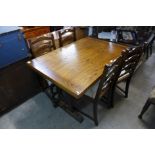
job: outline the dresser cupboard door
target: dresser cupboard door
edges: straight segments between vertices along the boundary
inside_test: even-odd
[[[36,74],[27,66],[26,61],[29,61],[27,60],[23,60],[21,61],[11,65],[10,66],[0,70],[0,113],[5,110],[8,109],[10,109],[16,105],[18,105],[22,103],[28,99],[32,97],[41,91],[40,85]]]
[[[7,96],[7,92],[4,88],[0,80],[0,112],[1,112],[5,111],[8,107],[7,106],[11,101],[9,97]]]

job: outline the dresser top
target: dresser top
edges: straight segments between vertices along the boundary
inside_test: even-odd
[[[17,26],[0,26],[0,35],[6,33],[19,30],[20,28]]]

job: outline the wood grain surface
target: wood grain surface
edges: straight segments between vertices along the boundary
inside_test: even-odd
[[[48,79],[55,83],[56,85],[68,93],[76,98],[80,98],[90,86],[91,86],[99,79],[102,74],[104,66],[112,60],[117,58],[121,53],[123,49],[127,48],[127,46],[116,44],[114,43],[87,37],[55,50],[49,53],[34,59],[31,61],[27,62],[30,67],[43,76]]]

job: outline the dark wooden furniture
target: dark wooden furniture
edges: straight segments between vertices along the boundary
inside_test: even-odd
[[[99,30],[102,28],[100,27],[94,27],[92,31],[92,37],[93,37],[104,40],[109,41],[116,43],[123,44],[128,46],[133,45],[137,45],[139,44],[136,31],[132,30],[125,30],[117,29],[113,29],[109,32]]]
[[[62,29],[58,31],[59,37],[59,46],[61,47],[74,41],[76,41],[76,32],[75,27],[69,27]]]
[[[52,33],[47,33],[49,34],[45,34],[41,36],[39,36],[35,38],[29,39],[30,47],[33,57],[37,57],[52,51],[53,50],[57,49],[56,48],[54,38]]]
[[[115,86],[121,70],[123,62],[123,55],[122,55],[116,59],[115,59],[114,63],[112,60],[109,64],[106,64],[103,70],[103,72],[99,81],[94,85],[90,88],[88,90],[80,99],[76,99],[69,95],[64,92],[60,94],[61,98],[60,97],[61,101],[60,103],[63,101],[65,106],[63,107],[67,106],[71,111],[71,112],[77,112],[82,114],[94,121],[95,125],[98,125],[98,104],[102,102],[106,103],[106,107],[107,105],[108,107],[112,105],[115,88]],[[88,104],[92,103],[93,105],[93,106],[92,110],[93,114],[89,114],[88,112],[84,112],[82,109],[82,106],[79,106],[84,104],[84,103],[88,103]],[[84,119],[81,117],[74,117],[80,122]],[[61,105],[63,104],[60,104],[61,107],[62,107]],[[64,95],[65,93],[65,97]],[[71,113],[73,114],[75,113]],[[77,116],[76,114],[75,116]]]
[[[80,99],[90,87],[94,85],[103,75],[103,69],[106,64],[109,64],[110,61],[117,58],[121,55],[122,50],[128,48],[125,46],[92,38],[88,37],[72,43],[65,46],[66,47],[59,48],[52,52],[46,54],[33,60],[28,62],[28,65],[35,71],[41,75],[45,78],[51,81],[67,94],[71,96],[75,99]],[[112,87],[114,80],[113,74],[105,69],[104,74],[108,72],[109,76],[109,79],[102,81],[101,85],[106,84],[111,87]],[[92,118],[97,125],[96,106],[95,104],[94,107],[94,118]],[[108,67],[108,69],[110,68],[112,72],[115,71],[115,67],[112,64],[112,68]],[[110,88],[105,86],[106,89]]]
[[[120,45],[105,41],[87,37],[67,45],[65,47],[59,48],[52,52],[46,54],[33,60],[28,62],[28,65],[35,71],[54,83],[59,87],[68,93],[76,98],[80,98],[86,91],[86,90],[94,84],[101,76],[103,71],[103,67],[111,60],[115,59],[119,56],[120,56],[123,49],[127,48],[127,46]]]
[[[86,32],[86,28],[75,27],[76,40],[79,40],[83,38],[87,37]],[[56,48],[59,48],[60,46],[59,32],[60,31],[53,31],[52,33],[54,37]],[[70,36],[71,38],[70,42],[74,41],[73,40],[72,35],[72,33],[68,33],[72,36]]]
[[[10,65],[5,66],[0,69],[0,115],[1,115],[15,107],[21,104],[28,99],[29,99],[38,93],[42,91],[42,89],[40,86],[40,82],[38,79],[38,75],[37,75],[27,66],[26,62],[30,60],[28,57],[21,60],[19,60],[13,63],[9,63]],[[9,46],[11,47],[7,49],[8,53],[11,53],[11,49],[14,49],[14,47]],[[18,40],[18,34],[17,37],[16,36],[12,38],[16,38]],[[22,52],[20,48],[18,48],[20,53],[21,52]],[[48,32],[49,31],[44,31],[43,34]],[[20,35],[19,37],[19,42],[20,40]],[[12,33],[11,33],[12,35],[14,34]],[[21,48],[23,47],[21,46],[20,46]]]
[[[153,88],[148,99],[147,100],[141,112],[138,117],[141,119],[142,119],[144,113],[147,111],[151,104],[154,105],[155,105],[155,87],[153,87]]]
[[[2,114],[22,103],[36,94],[42,90],[38,81],[38,76],[27,66],[26,62],[31,59],[29,57],[30,54],[26,43],[22,33],[21,32],[19,28],[20,27],[15,27],[9,26],[11,27],[1,27],[0,30],[0,82],[0,114]]]
[[[33,96],[40,92],[41,90],[40,84],[39,84],[37,75],[28,67],[26,63],[29,59],[30,58],[26,58],[26,59],[19,61],[4,68],[0,70],[0,114],[2,114],[22,103]]]
[[[143,47],[144,45],[141,46],[133,48],[130,48],[126,50],[124,50],[122,54],[124,55],[124,62],[121,73],[118,79],[118,82],[116,83],[124,82],[126,83],[125,90],[124,90],[117,85],[117,88],[119,88],[119,90],[125,94],[125,97],[128,97],[128,92],[131,79],[138,63],[141,57],[143,52],[144,52],[144,47]]]
[[[53,34],[51,33],[47,33],[49,34],[45,34],[41,36],[39,36],[35,38],[29,39],[30,48],[33,58],[35,58],[45,54],[52,51],[53,50],[57,49],[56,48]],[[56,90],[57,89],[55,85],[49,81],[45,79],[41,78],[39,79],[42,87],[45,91],[45,92],[52,100],[54,104],[55,100],[56,102],[55,97],[57,95]],[[50,90],[50,94],[49,92]]]
[[[127,30],[117,29],[116,32],[117,30],[117,35],[116,42],[121,43],[134,45],[138,45],[139,44],[136,31],[132,30]]]
[[[138,46],[143,43],[148,39],[150,35],[148,34],[152,33],[151,31],[151,27],[147,27],[150,29],[146,29],[144,28],[140,30],[136,27],[132,26],[134,27],[126,26],[128,27],[119,27],[111,28],[111,31],[108,32],[101,27],[103,26],[95,26],[90,28],[92,28],[92,33],[91,35],[91,30],[89,35],[92,37],[109,41],[117,43],[122,44],[129,46]]]
[[[28,39],[36,37],[47,33],[50,33],[50,27],[48,26],[38,26],[36,27],[31,28],[27,27],[26,26],[23,30],[23,34],[24,32],[25,39]]]
[[[90,88],[93,91],[94,91],[94,94],[90,94],[93,95],[89,97],[92,97],[88,100],[93,103],[93,116],[92,120],[94,120],[95,124],[98,125],[98,117],[97,110],[98,102],[101,100],[105,102],[108,106],[111,106],[113,103],[113,99],[116,83],[120,74],[122,68],[123,60],[123,55],[122,55],[119,57],[113,62],[109,64],[105,65],[103,72],[103,74],[101,76],[99,83],[97,83],[97,86]],[[87,91],[86,95],[90,95],[89,92],[90,90]],[[90,100],[91,98],[91,101]]]

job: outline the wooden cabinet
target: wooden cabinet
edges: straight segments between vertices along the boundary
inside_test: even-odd
[[[22,27],[24,28],[23,31],[25,38],[28,39],[36,37],[50,32],[50,27],[48,26],[41,26],[43,27],[39,26],[41,27],[37,26],[39,27],[29,28],[25,27],[27,28]]]
[[[19,27],[9,26],[11,27],[4,26],[0,28],[0,114],[4,113],[5,112],[22,103],[33,96],[40,92],[41,90],[40,84],[38,80],[38,75],[37,75],[27,66],[26,62],[30,59],[29,56],[29,51],[25,40],[23,36],[23,34],[20,30]]]
[[[0,70],[0,114],[4,113],[5,112],[22,103],[33,96],[40,92],[41,90],[37,75],[27,66],[26,61],[28,61],[28,59],[27,59],[20,61],[9,66]]]

